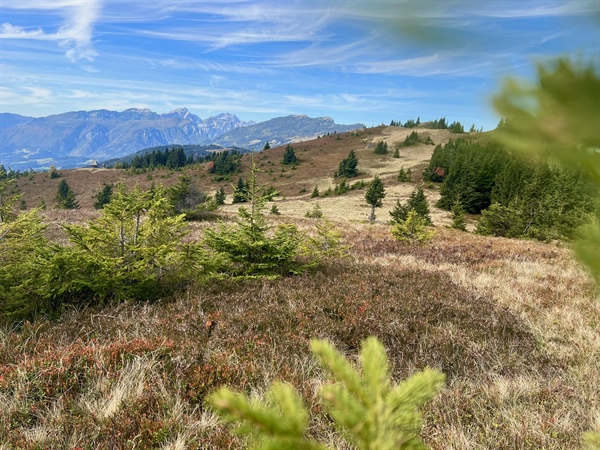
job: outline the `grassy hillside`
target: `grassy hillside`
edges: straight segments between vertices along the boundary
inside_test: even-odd
[[[259,174],[260,182],[273,184],[281,193],[279,207],[284,215],[302,216],[315,200],[309,197],[315,186],[322,192],[336,183],[333,177],[340,161],[346,157],[354,149],[359,160],[359,176],[347,181],[351,183],[360,180],[369,181],[377,173],[382,179],[388,192],[382,210],[390,209],[397,198],[409,195],[415,185],[396,183],[396,177],[401,167],[412,168],[415,182],[420,180],[420,172],[430,157],[434,146],[422,144],[400,149],[401,158],[392,158],[394,145],[403,141],[412,130],[396,127],[379,127],[327,136],[310,141],[294,143],[293,147],[300,162],[295,169],[281,164],[284,146],[257,153],[256,158],[257,166],[266,172]],[[91,209],[95,200],[94,196],[102,189],[103,183],[122,183],[131,187],[136,185],[147,188],[154,184],[172,185],[178,181],[180,174],[190,175],[201,190],[210,194],[223,187],[228,196],[227,203],[231,203],[233,188],[239,177],[247,178],[248,174],[246,168],[239,174],[232,175],[230,181],[215,182],[213,176],[207,172],[206,165],[185,167],[181,172],[159,169],[141,174],[133,174],[128,171],[105,169],[78,169],[61,171],[62,178],[51,179],[47,173],[36,173],[27,178],[19,179],[17,185],[28,207],[38,206],[43,199],[48,210],[53,209],[58,185],[64,178],[75,193],[82,210]],[[365,220],[369,210],[363,199],[364,192],[354,192],[343,196],[320,199],[320,205],[329,217],[350,220]],[[421,130],[431,136],[435,143],[446,143],[453,134],[446,130]],[[387,155],[374,155],[373,150],[379,140],[387,141],[391,152]],[[244,155],[243,161],[248,166],[251,155]],[[79,212],[72,213],[63,211],[62,214],[78,216]],[[435,191],[430,191],[431,198],[435,200]],[[380,212],[380,218],[387,216],[387,212]],[[352,216],[348,216],[349,207],[353,210]],[[233,212],[237,207],[224,209]]]
[[[283,147],[257,154],[258,167],[274,172],[260,175],[282,191],[276,201],[282,216],[268,216],[271,223],[294,222],[301,230],[313,227],[314,221],[303,216],[317,201],[342,232],[351,249],[347,258],[328,262],[318,271],[293,277],[236,281],[226,279],[196,284],[172,297],[153,303],[129,303],[66,310],[58,320],[37,319],[14,331],[3,329],[0,336],[0,448],[163,448],[238,448],[243,447],[202,403],[207,394],[222,384],[259,396],[274,379],[288,381],[299,389],[312,414],[310,432],[335,448],[351,448],[331,430],[330,420],[317,400],[318,389],[328,379],[311,358],[307,342],[312,338],[327,338],[353,360],[362,339],[375,334],[386,346],[397,381],[427,366],[440,369],[448,376],[445,390],[426,407],[423,440],[434,449],[500,448],[513,449],[571,449],[580,447],[582,432],[600,425],[600,342],[598,335],[600,308],[594,284],[563,245],[478,236],[445,228],[450,213],[432,208],[437,235],[422,247],[395,241],[386,222],[395,198],[406,198],[420,179],[420,172],[434,147],[430,145],[400,148],[400,159],[372,154],[376,141],[386,139],[392,149],[410,130],[382,127],[294,144],[300,164],[295,170],[281,165]],[[138,175],[106,170],[63,171],[63,175],[77,195],[82,208],[72,211],[46,210],[48,222],[81,222],[97,214],[90,206],[103,183],[120,180],[128,184],[175,183],[179,175],[161,170]],[[309,198],[316,185],[322,192],[334,184],[333,173],[351,149],[357,152],[361,180],[380,175],[388,192],[375,224],[366,224],[368,212],[363,190],[317,199]],[[30,207],[43,199],[50,208],[60,179],[50,179],[47,174],[38,174],[18,182]],[[214,184],[204,168],[186,169],[207,193],[224,185],[231,202],[231,183]],[[413,183],[399,183],[394,180],[401,166],[413,169]],[[428,130],[436,144],[452,137],[447,131]],[[204,223],[195,223],[191,239],[201,238]],[[239,205],[225,205],[222,217],[230,216]],[[425,189],[431,203],[438,193],[435,188]],[[63,238],[57,226],[49,228],[57,239]]]

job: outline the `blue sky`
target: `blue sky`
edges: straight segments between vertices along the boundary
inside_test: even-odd
[[[339,124],[361,122],[370,125],[411,118],[460,120],[465,126],[492,128],[499,122],[488,101],[505,76],[531,76],[533,62],[567,52],[597,65],[600,52],[599,0],[226,0],[204,1],[169,0],[0,0],[0,112],[11,112],[35,117],[75,110],[145,108],[161,113],[184,107],[203,118],[224,112],[234,113],[243,120],[259,121],[290,114],[333,117]],[[415,24],[433,27],[415,32]]]

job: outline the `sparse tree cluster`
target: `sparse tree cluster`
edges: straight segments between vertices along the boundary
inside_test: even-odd
[[[422,187],[419,187],[413,191],[406,203],[402,203],[398,198],[394,207],[390,212],[392,218],[391,221],[394,224],[400,224],[407,220],[410,212],[414,210],[416,214],[422,219],[424,224],[429,226],[433,224],[430,215],[430,211],[428,202]]]

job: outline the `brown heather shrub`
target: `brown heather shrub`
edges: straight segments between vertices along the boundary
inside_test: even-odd
[[[307,342],[312,338],[325,338],[353,359],[362,339],[375,334],[385,345],[396,381],[426,366],[441,369],[448,377],[446,390],[426,408],[423,438],[433,449],[494,448],[578,449],[581,435],[599,413],[600,345],[597,336],[600,307],[592,292],[594,287],[572,260],[569,251],[554,245],[482,237],[440,228],[431,242],[417,247],[396,242],[385,225],[371,225],[367,234],[361,224],[347,224],[346,238],[352,246],[350,259],[325,263],[320,272],[272,280],[213,280],[152,304],[132,303],[67,311],[56,323],[39,319],[16,330],[0,332],[0,445],[16,448],[169,448],[241,448],[243,443],[227,431],[203,405],[206,394],[222,384],[259,397],[274,379],[286,381],[298,388],[311,412],[310,433],[336,448],[347,448],[329,429],[329,420],[317,399],[318,387],[328,380],[311,358]],[[301,229],[313,223],[304,219],[297,221]]]

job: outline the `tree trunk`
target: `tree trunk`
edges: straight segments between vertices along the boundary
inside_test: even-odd
[[[369,216],[369,222],[372,223],[375,221],[375,206],[373,205],[371,205],[371,212]]]

